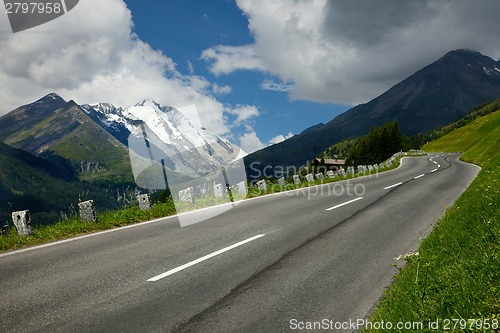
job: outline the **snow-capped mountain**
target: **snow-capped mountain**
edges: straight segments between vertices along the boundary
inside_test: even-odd
[[[164,107],[151,100],[146,100],[134,106],[123,108],[118,108],[108,103],[103,103],[88,105],[82,105],[82,109],[92,118],[122,143],[129,146],[130,140],[135,140],[135,144],[130,146],[138,147],[142,145],[145,149],[134,149],[136,153],[146,158],[150,158],[152,153],[164,160],[166,168],[193,177],[201,176],[214,171],[245,155],[238,147],[232,144],[227,140],[203,128],[196,128],[182,112],[172,107]]]

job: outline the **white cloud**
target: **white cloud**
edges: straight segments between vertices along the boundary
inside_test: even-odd
[[[187,63],[187,68],[190,75],[191,73],[191,76],[194,72],[194,67],[191,61],[188,60]]]
[[[362,0],[354,2],[347,0],[330,1],[324,0],[293,1],[237,0],[238,5],[248,19],[250,30],[255,40],[254,44],[239,46],[217,46],[204,52],[202,58],[211,62],[210,69],[217,75],[228,74],[236,70],[250,69],[266,72],[278,78],[283,82],[292,82],[295,88],[289,92],[291,98],[323,102],[354,104],[367,101],[383,92],[396,83],[453,49],[464,48],[476,50],[494,58],[500,57],[500,45],[498,41],[500,1],[494,0],[476,1],[462,0],[448,1],[438,0],[380,1]],[[264,83],[262,88],[281,88],[274,85]]]
[[[271,80],[265,80],[265,81],[261,83],[260,88],[261,86],[261,89],[274,91],[283,92],[289,92],[293,90],[295,85],[291,84],[287,84],[280,82],[275,82]]]
[[[269,140],[270,145],[280,143],[294,136],[293,133],[290,132],[285,136],[281,134]]]
[[[212,86],[212,90],[215,95],[224,95],[229,94],[232,90],[232,88],[230,86],[226,85],[220,86],[216,83],[213,83]]]
[[[249,132],[244,134],[243,136],[239,137],[240,146],[243,150],[249,154],[266,147],[266,145],[261,142],[256,133],[256,132],[252,131],[254,132]]]
[[[251,119],[260,115],[259,111],[256,106],[248,105],[238,105],[234,108],[230,109],[227,110],[227,112],[236,116],[235,125],[239,125],[243,124]]]
[[[267,145],[261,141],[254,129],[250,126],[246,124],[247,133],[246,133],[238,138],[241,148],[248,153],[252,153],[268,146],[282,142],[294,136],[290,131],[286,136],[280,134],[273,138],[269,140],[269,142]]]
[[[219,45],[203,51],[201,58],[211,63],[209,69],[215,75],[227,74],[239,70],[266,70],[260,58],[255,51],[252,45],[238,46],[227,46]]]
[[[133,105],[144,99],[152,99],[164,105],[181,107],[195,103],[203,126],[219,134],[229,135],[231,127],[227,122],[226,107],[213,96],[231,92],[231,87],[213,84],[201,76],[180,74],[172,60],[161,52],[153,49],[130,31],[133,25],[131,13],[122,0],[83,0],[72,10],[63,16],[44,25],[15,34],[4,32],[10,30],[6,16],[0,20],[0,43],[0,95],[2,102],[0,109],[1,115],[19,106],[33,101],[50,92],[56,92],[66,99],[72,99],[79,103],[109,102],[119,106]],[[187,63],[189,71],[193,66]]]

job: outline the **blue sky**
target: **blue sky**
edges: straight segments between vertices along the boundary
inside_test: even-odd
[[[81,104],[105,102],[124,107],[134,105],[145,99],[151,99],[165,106],[181,107],[195,104],[204,127],[231,140],[249,153],[319,123],[328,121],[351,106],[369,101],[410,75],[452,50],[462,48],[475,50],[495,59],[500,59],[500,45],[498,41],[500,2],[496,0],[471,1],[415,0],[335,0],[182,0],[177,1],[129,0],[81,0],[70,12],[52,21],[19,33],[12,33],[6,13],[0,12],[0,115],[52,92]]]
[[[200,75],[221,86],[231,86],[231,92],[218,98],[221,102],[233,105],[256,105],[260,115],[252,120],[252,126],[264,144],[269,144],[269,141],[279,135],[297,134],[309,127],[322,122],[328,122],[340,113],[346,111],[350,106],[335,103],[321,103],[304,100],[291,100],[286,92],[262,89],[261,84],[267,80],[276,80],[272,74],[256,71],[237,71],[228,75],[215,75],[209,71],[207,61],[200,59],[203,51],[217,45],[230,45],[234,46],[252,44],[254,40],[248,28],[248,20],[234,1],[219,0],[209,1],[190,0],[184,1],[153,1],[125,0],[132,13],[134,24],[133,31],[144,41],[148,43],[155,49],[161,50],[177,64],[177,69],[183,73]],[[244,134],[244,129],[234,128],[235,138]]]

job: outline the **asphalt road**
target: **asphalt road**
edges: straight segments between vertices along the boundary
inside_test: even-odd
[[[393,258],[415,249],[433,224],[467,187],[479,171],[478,167],[458,161],[458,154],[432,154],[424,157],[404,158],[401,168],[373,176],[247,200],[226,212],[206,221],[181,228],[176,217],[168,218],[20,251],[0,254],[0,332],[165,332],[170,331],[203,332],[273,332],[290,331],[302,322],[328,319],[335,323],[364,318],[398,270],[392,264],[402,264]]]

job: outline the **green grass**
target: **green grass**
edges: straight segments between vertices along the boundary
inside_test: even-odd
[[[284,186],[280,186],[277,182],[268,182],[267,187],[267,191],[261,190],[255,187],[249,187],[248,192],[247,198],[251,198],[261,196],[263,195],[276,193],[304,188],[326,184],[341,181],[347,180],[364,176],[376,175],[378,172],[382,172],[392,170],[397,168],[400,164],[401,157],[397,157],[395,163],[393,163],[390,167],[382,169],[377,170],[367,171],[364,173],[358,173],[356,167],[354,175],[348,174],[344,177],[326,178],[322,180],[318,180],[315,178],[314,182],[310,183],[302,179],[302,181],[300,184],[296,184],[292,183],[291,177]],[[419,156],[422,154],[414,153],[410,153],[406,156]]]
[[[430,132],[429,135],[431,139],[436,140],[445,135],[472,122],[476,119],[483,116],[493,113],[500,109],[500,98],[493,101],[484,105],[474,107],[465,117],[457,121]]]
[[[430,235],[421,243],[418,256],[412,257],[396,277],[391,287],[386,290],[377,308],[370,318],[370,322],[398,322],[419,321],[424,322],[424,329],[429,321],[449,319],[479,319],[500,320],[500,110],[486,116],[479,118],[439,139],[424,146],[422,150],[438,152],[464,152],[461,159],[483,167],[478,176],[438,223]],[[458,325],[448,331],[465,331]],[[438,331],[445,331],[442,325]],[[479,331],[494,331],[488,329]],[[468,325],[474,324],[469,320]]]
[[[176,213],[172,199],[167,202],[153,205],[151,210],[143,211],[135,206],[120,210],[98,213],[98,223],[88,222],[82,222],[79,217],[75,217],[47,226],[35,227],[32,235],[24,237],[19,236],[16,229],[12,228],[7,234],[0,236],[0,252],[18,249],[23,247],[37,245],[49,242],[73,237],[89,233],[120,227],[141,222],[172,215]]]

